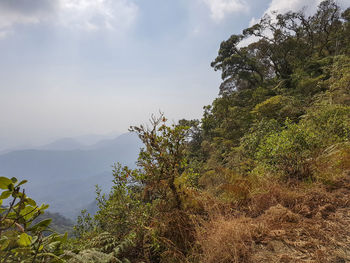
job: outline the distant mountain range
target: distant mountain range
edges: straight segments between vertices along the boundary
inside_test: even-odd
[[[61,151],[68,150],[74,150],[83,149],[88,146],[86,146],[82,144],[75,139],[71,138],[64,138],[56,140],[53,142],[37,148],[37,149],[46,150],[57,150]]]
[[[90,206],[95,197],[95,185],[98,184],[104,191],[108,191],[112,184],[112,163],[119,162],[134,168],[141,145],[140,141],[135,134],[127,133],[112,139],[103,140],[89,146],[84,145],[76,140],[67,138],[61,139],[37,149],[18,150],[0,154],[0,175],[10,177],[16,177],[20,180],[25,178],[29,181],[25,186],[28,195],[32,197],[40,203],[44,202],[50,204],[50,211],[54,212],[58,212],[67,217],[74,218],[79,214],[80,210]]]
[[[101,142],[106,141],[113,140],[122,134],[118,132],[111,132],[107,134],[89,134],[73,137],[59,138],[43,145],[31,144],[20,144],[9,146],[8,144],[6,147],[6,138],[0,138],[0,154],[8,153],[14,151],[26,150],[30,149],[49,150],[70,150],[85,149],[89,149],[90,146],[93,147],[97,144],[97,145]]]

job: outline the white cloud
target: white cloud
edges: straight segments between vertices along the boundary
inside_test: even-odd
[[[252,17],[249,23],[249,26],[252,26],[258,23],[259,23],[260,19],[258,19],[254,17]]]
[[[311,15],[316,11],[318,6],[322,1],[323,0],[272,0],[268,8],[265,12],[271,14],[271,12],[276,11],[279,13],[284,13],[290,11],[298,11],[304,8],[306,9],[304,10],[306,14]],[[335,2],[343,8],[345,8],[349,6],[350,2],[350,0],[339,0]]]
[[[127,29],[136,20],[138,12],[138,6],[130,0],[0,0],[0,39],[11,33],[16,25],[20,25],[37,24],[46,22],[75,29],[80,29],[88,31],[95,31],[101,29],[116,30],[121,31]]]
[[[248,6],[244,1],[240,0],[202,0],[208,7],[210,9],[211,17],[214,21],[219,22],[224,19],[227,14],[229,14],[239,12],[247,12],[249,8],[248,7]]]
[[[284,13],[290,11],[298,11],[305,7],[306,9],[305,11],[310,14],[314,12],[321,1],[322,0],[272,0],[268,8],[265,13],[270,13],[274,11],[276,11],[280,13]]]

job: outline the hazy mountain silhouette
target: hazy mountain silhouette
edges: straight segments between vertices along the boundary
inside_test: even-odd
[[[79,213],[81,208],[90,204],[95,199],[95,185],[98,184],[105,190],[110,189],[112,178],[111,167],[115,162],[119,162],[125,165],[134,166],[136,161],[141,144],[136,135],[129,133],[123,134],[112,140],[105,140],[84,149],[60,150],[39,149],[33,150],[23,150],[15,151],[0,155],[0,175],[10,177],[14,176],[20,180],[25,178],[29,181],[26,185],[26,189],[27,193],[39,202],[46,202],[50,204],[50,211],[59,212],[63,215],[70,217],[74,217]],[[79,146],[73,141],[64,139],[58,142],[54,142],[50,147],[68,147]]]
[[[38,149],[47,150],[61,150],[59,151],[66,150],[74,150],[83,149],[85,146],[76,140],[72,138],[63,138],[61,139],[55,140],[54,142],[47,144],[38,148]]]

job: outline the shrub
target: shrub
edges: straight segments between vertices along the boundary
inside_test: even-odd
[[[289,178],[302,179],[311,176],[309,162],[309,158],[312,157],[317,146],[317,135],[305,125],[301,123],[299,124],[292,123],[287,120],[285,128],[280,132],[274,132],[268,135],[259,146],[256,155],[257,160],[259,161],[270,170],[279,172],[285,175]]]
[[[52,234],[45,237],[44,232],[50,231],[49,226],[52,219],[45,219],[35,224],[33,221],[49,207],[45,205],[38,206],[34,200],[30,198],[25,194],[25,190],[20,188],[28,181],[24,180],[19,183],[16,178],[12,178],[0,177],[0,189],[4,189],[0,196],[0,205],[6,204],[0,208],[0,256],[1,262],[15,263],[20,262],[64,262],[62,257],[63,255],[62,244],[67,240],[67,234],[64,235]]]

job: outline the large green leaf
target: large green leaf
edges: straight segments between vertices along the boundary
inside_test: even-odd
[[[18,181],[17,178],[13,177],[12,176],[11,180],[13,183],[14,184]]]
[[[39,208],[39,210],[45,210],[50,206],[46,204],[42,204]]]
[[[1,193],[0,198],[1,199],[6,199],[11,195],[11,191],[5,191]]]
[[[31,245],[32,237],[25,233],[22,233],[19,237],[18,241],[17,241],[20,246],[29,246]]]
[[[20,214],[23,218],[23,219],[27,221],[28,220],[32,218],[37,210],[36,208],[29,206],[27,206],[21,210],[20,213]]]
[[[27,201],[28,204],[34,207],[36,206],[36,202],[32,199],[27,197],[26,201]]]
[[[5,250],[8,246],[10,242],[11,241],[7,238],[9,237],[3,236],[0,238],[0,250]]]
[[[29,229],[32,231],[34,231],[45,230],[49,226],[52,220],[53,219],[46,219],[38,223]]]
[[[8,186],[13,183],[9,178],[5,177],[0,177],[0,189],[8,189]]]
[[[24,184],[28,182],[27,180],[22,180],[17,186],[23,185]]]

